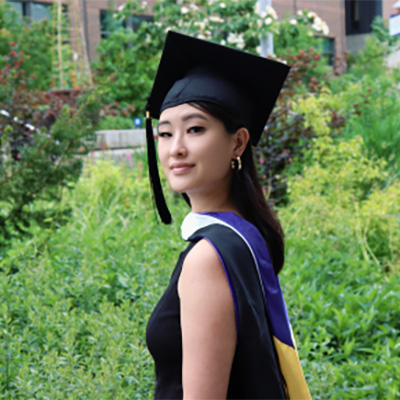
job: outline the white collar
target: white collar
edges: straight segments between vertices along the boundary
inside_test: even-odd
[[[206,214],[202,214],[190,212],[183,221],[181,225],[181,235],[184,240],[188,240],[190,236],[192,236],[196,231],[200,229],[208,226],[212,224],[218,224],[226,226],[233,229],[230,225],[219,219]]]

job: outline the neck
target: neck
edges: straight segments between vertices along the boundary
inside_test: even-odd
[[[234,204],[227,190],[220,190],[218,194],[214,189],[208,193],[199,193],[193,192],[187,193],[190,200],[192,212],[198,213],[201,212],[213,212],[230,211],[238,213],[238,211]]]

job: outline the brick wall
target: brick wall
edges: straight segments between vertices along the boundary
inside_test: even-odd
[[[89,53],[89,58],[92,60],[96,58],[96,48],[99,43],[101,38],[100,29],[100,10],[109,10],[110,0],[86,0],[87,8],[88,29]],[[115,5],[115,9],[126,2],[126,0],[114,0]],[[148,1],[150,11],[152,7],[156,0]]]
[[[345,50],[345,17],[344,0],[326,0],[322,1],[310,0],[273,0],[272,3],[280,18],[286,15],[295,15],[298,10],[308,9],[308,10],[316,12],[322,20],[326,21],[330,29],[329,37],[335,38],[335,54],[341,56]]]
[[[395,10],[393,7],[397,0],[382,0],[382,14],[383,18],[388,19],[390,16],[391,15],[395,14]]]

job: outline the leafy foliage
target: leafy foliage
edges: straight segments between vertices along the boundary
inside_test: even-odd
[[[33,21],[28,24],[23,24],[19,21],[17,12],[6,2],[0,2],[0,54],[4,57],[0,57],[0,68],[15,65],[15,56],[21,52],[23,53],[23,60],[19,60],[23,66],[23,70],[27,80],[27,87],[34,89],[40,89],[44,90],[48,89],[52,78],[50,72],[52,69],[52,59],[51,55],[52,43],[51,26],[49,21],[45,19],[38,22]]]
[[[377,78],[388,72],[387,68],[385,65],[385,57],[389,55],[396,47],[399,43],[399,36],[390,36],[389,30],[385,22],[381,16],[376,16],[371,26],[373,35],[366,37],[364,48],[357,55],[353,55],[350,59],[350,73],[359,78],[367,75],[373,78]]]
[[[316,33],[325,35],[329,35],[329,28],[327,25],[315,12],[307,10],[299,10],[294,18],[284,20],[279,24],[278,33],[275,37],[274,44],[278,56],[285,53],[296,54],[309,48],[312,47],[319,50],[319,55],[322,51],[321,37],[311,33]]]
[[[144,13],[147,9],[141,2],[129,1],[118,13],[115,21],[110,21],[114,31],[100,42],[98,49],[100,57],[94,64],[98,83],[108,88],[108,102],[114,102],[134,104],[139,114],[143,115],[144,106],[154,80],[166,32],[170,29],[256,54],[260,53],[260,35],[274,34],[276,38],[287,36],[288,24],[279,22],[275,10],[270,6],[260,14],[256,0],[246,0],[240,1],[228,0],[224,2],[199,0],[191,1],[164,0],[156,2],[153,8],[154,22],[143,21],[138,30],[134,33],[131,28],[124,28],[123,23],[133,15]],[[321,33],[327,27],[314,12],[309,18],[307,12],[297,18],[302,35],[302,44],[307,44],[307,49],[314,44],[317,50],[319,41],[312,34],[316,32]],[[298,49],[292,40],[290,46],[286,43],[282,51],[276,52],[280,57],[292,54],[292,48]],[[320,56],[318,63],[318,76],[324,72],[323,61]],[[287,45],[289,50],[285,51]]]
[[[324,81],[314,76],[308,79],[307,75],[312,71],[321,55],[311,47],[308,52],[301,50],[297,55],[290,55],[292,66],[289,74],[277,103],[268,121],[267,126],[255,152],[255,161],[258,168],[262,183],[271,202],[275,204],[285,204],[287,200],[287,179],[290,174],[301,173],[304,160],[303,152],[313,144],[312,140],[319,135],[338,136],[347,122],[343,111],[339,111],[337,102],[330,94],[329,89],[324,86]],[[304,85],[309,80],[308,93],[302,95]]]
[[[171,227],[157,224],[152,206],[144,156],[140,155],[133,163],[117,166],[105,160],[94,165],[88,160],[83,174],[73,193],[67,191],[63,201],[72,207],[73,212],[68,224],[62,227],[43,245],[47,233],[36,229],[35,238],[15,245],[0,261],[0,353],[8,356],[0,358],[0,393],[12,398],[65,398],[66,392],[72,398],[99,399],[141,399],[153,397],[154,383],[153,363],[145,345],[145,326],[151,311],[167,284],[177,255],[186,245],[179,237],[179,224],[188,208],[167,190],[168,202],[175,220]],[[305,374],[314,398],[325,398],[327,393],[333,398],[380,398],[395,399],[399,396],[398,367],[399,348],[397,342],[399,303],[399,204],[400,188],[398,182],[381,190],[386,173],[380,164],[365,158],[362,140],[357,138],[348,143],[342,141],[339,146],[327,136],[317,140],[312,155],[315,164],[306,169],[304,176],[290,181],[290,206],[280,209],[279,214],[285,226],[287,242],[287,263],[281,279]]]
[[[286,265],[280,277],[306,377],[314,398],[352,399],[396,399],[400,397],[399,343],[400,185],[396,179],[400,162],[397,75],[381,67],[386,31],[381,31],[360,58],[366,67],[352,66],[351,73],[337,78],[327,76],[317,40],[305,32],[324,32],[324,24],[308,11],[299,13],[293,21],[280,22],[269,13],[259,17],[255,1],[216,1],[188,3],[169,0],[156,3],[155,24],[142,24],[137,32],[118,28],[100,44],[97,84],[106,88],[104,118],[132,117],[132,103],[140,114],[152,83],[166,29],[171,28],[256,52],[256,29],[275,30],[275,41],[287,40],[287,46],[275,46],[278,56],[292,65],[292,71],[255,157],[269,195],[280,207],[278,212],[286,233]],[[32,75],[48,64],[37,55],[27,54],[23,33],[15,31],[11,18],[3,18],[6,5],[0,3],[0,54],[7,54],[0,65],[0,108],[39,129],[33,131],[12,120],[0,116],[0,214],[2,247],[0,258],[0,399],[19,398],[152,399],[154,386],[153,362],[145,347],[145,326],[150,313],[168,282],[173,264],[185,245],[179,238],[179,226],[188,207],[171,192],[166,193],[175,222],[169,227],[156,224],[143,154],[119,167],[108,161],[87,162],[82,174],[82,158],[100,111],[95,93],[88,93],[70,102],[53,94],[29,89],[46,87],[48,75],[35,80]],[[47,57],[47,34],[37,28],[26,41]],[[119,21],[144,10],[139,2],[129,2],[118,14]],[[25,230],[33,236],[24,238]]]
[[[87,151],[87,142],[95,132],[93,126],[97,121],[98,115],[97,94],[89,93],[79,98],[76,104],[69,105],[52,93],[28,90],[23,79],[23,74],[3,72],[1,79],[5,89],[0,100],[0,107],[3,111],[0,122],[0,178],[0,210],[0,247],[6,246],[12,238],[28,234],[28,229],[33,221],[45,228],[55,227],[66,222],[69,212],[68,206],[60,207],[61,187],[72,186],[80,176],[82,161],[78,154]]]
[[[338,109],[344,114],[348,121],[343,131],[347,138],[357,135],[362,135],[370,157],[384,158],[387,162],[387,167],[395,171],[400,172],[400,138],[398,134],[398,128],[400,124],[400,90],[396,84],[397,80],[396,74],[386,70],[386,73],[377,77],[364,76],[360,79],[355,79],[351,74],[332,82],[332,88]]]
[[[132,105],[124,106],[116,102],[115,103],[103,105],[100,114],[101,119],[97,130],[118,129],[133,129],[133,116],[136,108]]]
[[[400,387],[395,377],[400,372],[395,360],[399,357],[398,334],[398,306],[396,300],[398,293],[400,258],[399,238],[400,232],[400,184],[396,182],[386,187],[384,182],[387,178],[384,162],[371,161],[367,158],[362,139],[358,136],[347,142],[343,140],[337,143],[328,137],[321,137],[316,142],[312,152],[313,164],[305,170],[303,177],[298,176],[290,182],[290,205],[280,211],[287,237],[288,261],[282,277],[286,293],[296,293],[287,303],[296,329],[300,336],[300,354],[307,355],[306,375],[316,398],[324,398],[327,392],[333,398],[396,398],[400,392]]]

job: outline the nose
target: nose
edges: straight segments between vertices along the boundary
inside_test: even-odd
[[[187,148],[185,142],[185,138],[183,134],[177,133],[173,135],[172,144],[170,148],[170,155],[171,157],[180,158],[185,157],[187,154]]]

